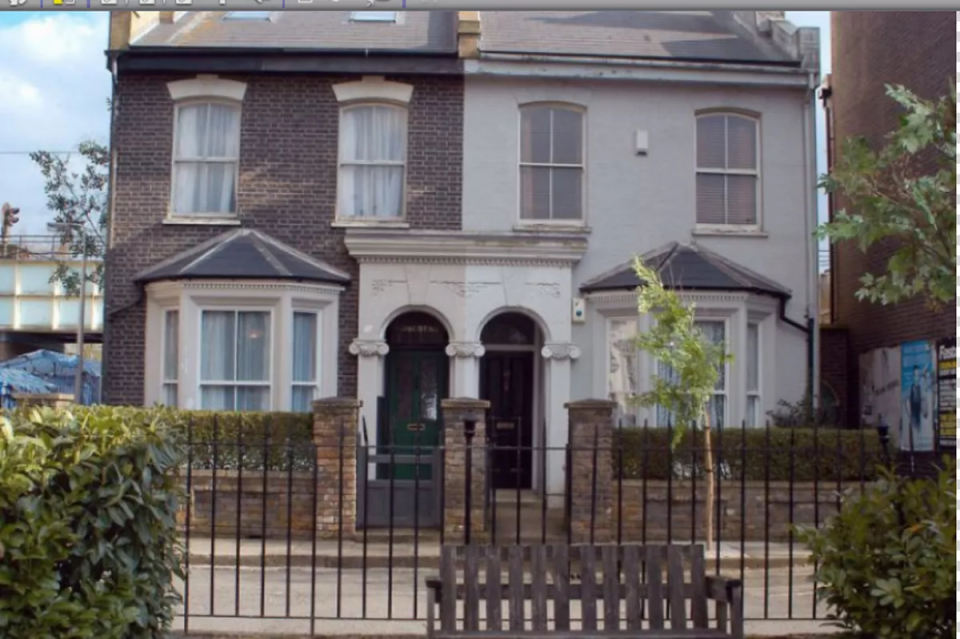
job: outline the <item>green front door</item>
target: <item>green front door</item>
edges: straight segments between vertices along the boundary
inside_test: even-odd
[[[392,447],[394,455],[415,455],[418,448],[421,457],[429,457],[438,444],[441,426],[440,401],[446,396],[449,359],[442,350],[412,350],[398,349],[387,356],[386,405],[388,417],[385,424],[387,432],[380,434],[380,441]],[[428,464],[421,464],[418,473],[414,463],[395,463],[393,478],[430,480],[432,467]],[[383,478],[390,477],[385,468],[378,473]],[[389,454],[392,449],[388,448],[382,452]]]

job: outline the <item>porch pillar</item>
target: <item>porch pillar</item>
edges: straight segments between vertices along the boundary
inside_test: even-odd
[[[544,362],[545,419],[547,426],[547,492],[549,496],[548,505],[553,508],[560,508],[564,505],[563,497],[566,490],[566,467],[565,448],[569,440],[568,416],[566,406],[570,399],[571,377],[571,363],[580,357],[580,351],[577,346],[567,343],[548,343],[543,346],[541,352]]]
[[[453,383],[451,391],[452,396],[460,398],[479,398],[479,360],[485,353],[485,347],[480,342],[451,342],[445,349],[446,354],[453,359]]]
[[[469,398],[442,399],[444,456],[443,523],[446,541],[467,541],[467,513],[470,518],[470,542],[481,542],[485,530],[484,511],[486,480],[486,412],[490,405],[488,401]],[[468,438],[465,423],[475,422],[472,438]],[[470,454],[470,477],[467,476],[467,458]]]
[[[569,518],[573,543],[609,542],[612,537],[613,476],[612,447],[614,412],[617,405],[614,401],[586,399],[565,404],[569,414],[570,465],[568,469],[570,476]]]
[[[369,340],[355,339],[349,346],[349,352],[357,357],[357,390],[358,398],[361,402],[360,416],[361,420],[359,427],[365,422],[368,436],[370,440],[367,444],[375,444],[379,435],[377,417],[378,398],[384,394],[384,360],[389,351],[389,345],[384,340]]]
[[[356,455],[359,412],[364,402],[354,398],[329,398],[313,401],[314,420],[313,441],[316,446],[317,464],[317,532],[319,538],[337,538],[341,535],[351,539],[356,531],[357,466]]]

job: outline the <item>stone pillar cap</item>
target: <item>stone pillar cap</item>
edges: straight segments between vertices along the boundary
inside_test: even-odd
[[[612,400],[594,399],[583,399],[581,400],[576,400],[565,403],[564,407],[569,410],[603,409],[614,409],[618,403]]]
[[[441,407],[445,409],[483,410],[490,408],[490,401],[473,398],[447,398],[441,400]]]
[[[339,397],[331,397],[314,400],[312,404],[314,412],[320,411],[341,410],[355,410],[363,407],[363,401],[357,398]]]

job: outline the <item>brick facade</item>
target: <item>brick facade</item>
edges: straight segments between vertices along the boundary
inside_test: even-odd
[[[843,140],[852,136],[864,136],[874,142],[881,142],[884,135],[896,127],[899,107],[885,95],[884,84],[902,84],[925,98],[936,98],[948,92],[948,79],[955,76],[956,18],[953,12],[832,12],[833,69],[831,73],[834,147],[839,155]],[[840,245],[835,249],[833,287],[834,321],[848,328],[851,348],[856,353],[918,339],[930,339],[954,334],[956,329],[954,308],[948,307],[939,312],[931,312],[920,299],[885,307],[856,300],[855,293],[865,272],[881,273],[896,244],[885,243],[864,254],[854,245]],[[838,201],[835,208],[843,208],[844,202]]]
[[[117,159],[110,249],[107,254],[106,301],[107,323],[104,348],[104,402],[118,404],[143,404],[144,377],[145,303],[132,279],[137,272],[230,229],[223,226],[163,225],[170,200],[174,106],[165,84],[191,75],[121,74],[116,98],[118,109],[114,142]],[[358,267],[343,245],[344,230],[330,227],[335,215],[339,110],[331,85],[358,77],[241,75],[222,77],[247,82],[241,121],[240,175],[237,199],[242,226],[257,229],[284,243],[327,262],[357,278]],[[463,78],[458,76],[405,76],[391,79],[415,85],[408,119],[407,221],[412,228],[460,229],[463,104]],[[353,285],[342,294],[340,302],[338,396],[355,395],[356,361],[346,348],[357,335],[357,290]]]
[[[838,407],[837,419],[841,425],[853,426],[859,423],[859,408],[851,402],[850,372],[856,364],[849,347],[849,337],[848,332],[845,328],[834,326],[820,326],[820,365],[821,387],[826,386],[835,394]]]

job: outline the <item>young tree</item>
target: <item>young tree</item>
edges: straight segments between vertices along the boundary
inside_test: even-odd
[[[638,402],[643,406],[665,408],[672,416],[674,427],[671,447],[675,447],[684,435],[687,425],[702,425],[707,492],[704,511],[707,548],[712,547],[715,482],[711,435],[711,424],[708,406],[716,387],[722,366],[731,359],[723,344],[713,344],[695,324],[695,307],[684,303],[675,291],[665,289],[658,272],[635,257],[634,268],[641,283],[638,292],[638,309],[641,314],[651,314],[650,329],[637,334],[636,345],[659,361],[670,373],[653,376],[651,389],[639,395]]]
[[[53,222],[61,225],[56,232],[71,259],[80,258],[84,253],[91,262],[87,277],[88,281],[101,285],[103,278],[103,257],[106,244],[108,218],[107,195],[110,161],[110,153],[108,147],[92,141],[83,141],[78,146],[78,152],[86,163],[81,173],[70,170],[70,158],[43,151],[31,153],[30,157],[38,165],[45,180],[45,190],[48,208],[54,213]],[[68,295],[78,295],[80,290],[80,272],[61,260],[50,281],[60,281]],[[78,225],[83,227],[83,234],[77,229]]]
[[[882,148],[874,151],[865,139],[849,139],[844,144],[840,159],[830,174],[822,177],[821,186],[829,193],[843,196],[849,206],[817,230],[820,238],[829,238],[831,242],[854,241],[863,252],[881,241],[894,239],[896,248],[886,265],[886,273],[866,273],[856,297],[880,304],[889,304],[920,295],[933,307],[954,302],[956,294],[956,91],[952,79],[949,93],[935,101],[921,99],[903,86],[887,86],[886,94],[903,108],[898,128],[888,135]]]

